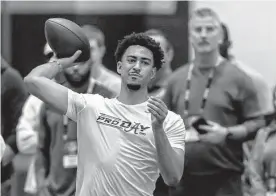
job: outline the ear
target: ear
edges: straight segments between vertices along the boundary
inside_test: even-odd
[[[155,67],[154,66],[151,72],[151,80],[155,78],[157,72],[157,68]]]
[[[168,59],[169,63],[171,63],[174,57],[174,52],[173,48],[170,48],[168,52]]]
[[[119,75],[121,75],[122,69],[122,63],[123,62],[119,61],[117,63],[117,71]]]
[[[223,30],[221,25],[220,24],[219,31],[219,44],[222,44],[224,39],[224,35]]]
[[[104,56],[106,51],[106,47],[105,46],[101,46],[100,49],[102,59]]]

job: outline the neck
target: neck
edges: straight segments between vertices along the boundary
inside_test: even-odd
[[[123,103],[128,105],[132,105],[139,104],[144,102],[148,99],[148,95],[147,88],[145,88],[141,87],[141,89],[136,91],[130,90],[127,86],[122,84],[121,86],[121,90],[119,96],[118,95],[118,100]]]
[[[194,63],[196,67],[201,68],[209,68],[215,66],[219,57],[219,52],[217,50],[213,50],[215,51],[212,51],[208,53],[196,53],[195,51],[195,56]]]

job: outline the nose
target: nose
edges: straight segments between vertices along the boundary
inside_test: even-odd
[[[205,27],[204,29],[203,27],[200,33],[200,35],[202,38],[206,38],[207,34]]]
[[[142,69],[141,68],[141,64],[140,61],[137,61],[134,66],[133,69],[138,70]]]
[[[80,67],[78,66],[80,65],[74,65],[72,68],[75,73],[78,69]]]

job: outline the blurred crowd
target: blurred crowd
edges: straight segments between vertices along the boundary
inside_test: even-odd
[[[224,196],[228,195],[239,196],[245,195],[256,196],[276,196],[276,88],[271,89],[261,75],[247,65],[237,59],[231,53],[232,42],[227,24],[221,22],[218,15],[212,10],[208,8],[201,8],[194,12],[189,22],[189,37],[194,50],[193,60],[173,71],[171,64],[174,57],[174,48],[164,32],[158,29],[150,29],[143,32],[160,44],[165,56],[164,64],[148,87],[148,92],[153,96],[159,97],[166,103],[168,108],[181,116],[185,122],[186,130],[185,165],[182,179],[177,187],[168,187],[160,176],[157,181],[154,196]],[[12,163],[14,158],[18,153],[30,155],[32,159],[28,168],[24,175],[23,190],[25,195],[40,196],[71,196],[75,193],[77,157],[77,124],[56,111],[38,98],[28,94],[24,86],[23,80],[18,72],[1,57],[1,178],[1,196],[11,196],[12,184],[11,178],[15,175]],[[102,61],[106,50],[105,35],[97,26],[90,24],[81,26],[89,41],[91,52],[89,60],[66,69],[56,77],[55,81],[79,93],[99,94],[106,97],[115,97],[120,92],[121,80],[118,74],[106,68]],[[193,123],[203,117],[208,121],[212,121],[212,128],[198,129],[194,128]],[[46,42],[42,51],[48,62],[57,57]]]

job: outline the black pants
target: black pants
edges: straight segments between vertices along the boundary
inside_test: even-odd
[[[232,172],[224,172],[226,173],[204,176],[198,176],[186,174],[183,176],[182,181],[179,185],[179,186],[175,188],[170,190],[170,196],[243,196],[242,189],[241,178],[241,174],[236,173]]]

